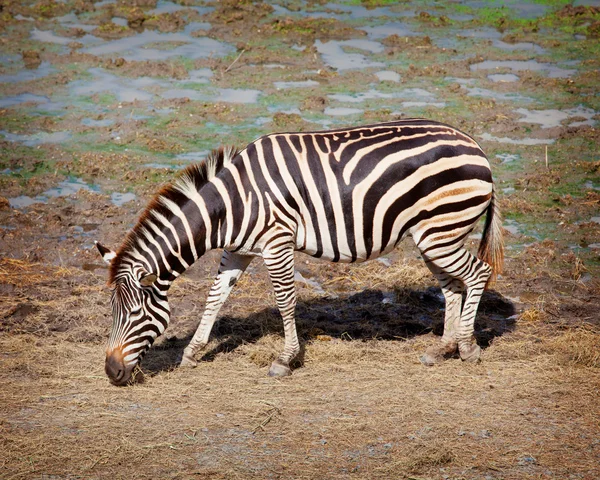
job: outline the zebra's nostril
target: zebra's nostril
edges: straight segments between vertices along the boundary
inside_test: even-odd
[[[105,365],[105,371],[110,380],[114,383],[118,383],[123,381],[125,376],[126,370],[124,366],[123,361],[121,356],[114,353],[107,355]]]

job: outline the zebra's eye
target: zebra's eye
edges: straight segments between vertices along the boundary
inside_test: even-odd
[[[136,307],[132,309],[130,313],[130,317],[134,317],[137,316],[141,313],[142,309],[141,307]]]

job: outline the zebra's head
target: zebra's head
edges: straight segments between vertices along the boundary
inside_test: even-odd
[[[121,386],[125,385],[132,379],[133,371],[158,336],[164,332],[169,323],[170,313],[166,292],[166,286],[162,285],[156,274],[147,271],[141,264],[133,262],[124,262],[112,284],[113,288],[111,299],[113,322],[106,352],[105,371],[110,380],[114,385]],[[96,242],[97,247],[105,262],[112,266],[118,254]]]

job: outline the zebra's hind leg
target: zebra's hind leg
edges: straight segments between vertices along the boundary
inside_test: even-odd
[[[477,344],[474,335],[474,321],[483,291],[492,271],[489,265],[461,247],[455,253],[437,258],[426,258],[426,263],[440,281],[446,300],[446,318],[441,350],[458,346],[460,356],[463,361],[474,362],[479,360],[481,349]],[[467,293],[463,304],[462,301],[462,293],[451,292],[444,286],[460,284],[464,285]],[[426,352],[425,360],[431,360]],[[447,327],[451,328],[450,332],[446,333]],[[436,351],[440,353],[440,346]],[[458,318],[456,312],[460,312]]]
[[[461,360],[469,362],[477,362],[480,357],[481,349],[477,344],[473,334],[475,319],[482,295],[485,289],[488,280],[492,273],[492,269],[490,265],[469,253],[470,259],[470,267],[463,281],[466,287],[466,297],[463,305],[461,319],[457,331],[458,344]]]
[[[221,260],[218,273],[212,286],[207,299],[205,309],[200,323],[192,339],[184,351],[180,366],[189,367],[194,367],[198,364],[194,357],[196,353],[205,347],[208,342],[211,331],[221,307],[228,297],[233,287],[239,278],[251,262],[253,258],[252,256],[246,256],[224,251]]]
[[[458,348],[458,343],[456,333],[461,319],[462,303],[462,299],[464,287],[462,281],[449,277],[442,272],[433,271],[440,284],[445,300],[445,314],[443,335],[438,344],[430,346],[420,358],[422,363],[428,366],[434,365],[455,354]]]
[[[293,243],[288,242],[269,246],[268,250],[263,252],[263,258],[273,284],[277,305],[283,319],[285,338],[284,350],[272,364],[269,370],[269,376],[284,376],[291,375],[290,363],[299,352],[300,348],[295,323],[295,308],[297,299],[294,281],[294,252]]]

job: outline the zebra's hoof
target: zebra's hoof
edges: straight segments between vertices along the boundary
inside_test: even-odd
[[[473,344],[468,347],[460,349],[460,356],[463,361],[470,363],[476,363],[480,361],[481,349],[477,344]]]
[[[272,364],[267,375],[273,377],[280,377],[289,376],[292,374],[291,370],[288,366],[277,360],[275,360]]]
[[[184,367],[191,368],[196,367],[198,364],[196,360],[192,355],[188,355],[184,353],[180,363],[180,367]]]
[[[445,359],[456,351],[457,345],[452,343],[438,343],[434,345],[429,347],[426,351],[420,358],[421,363],[427,366],[432,366],[436,364],[442,363]]]
[[[433,366],[436,364],[441,362],[441,357],[432,354],[428,352],[425,352],[419,359],[423,365],[428,366]]]

